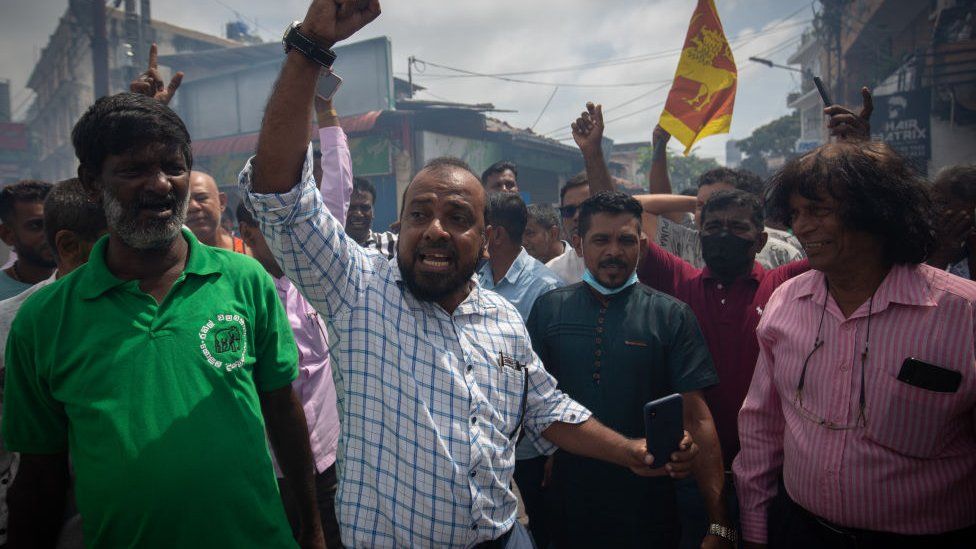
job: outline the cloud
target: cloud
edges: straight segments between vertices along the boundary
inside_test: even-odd
[[[517,127],[529,127],[537,120],[536,131],[558,130],[551,135],[568,138],[568,126],[589,99],[607,106],[607,120],[628,115],[607,125],[607,135],[618,142],[647,141],[663,106],[650,107],[665,100],[668,86],[649,94],[655,85],[624,87],[578,87],[574,86],[670,81],[695,3],[688,0],[637,1],[633,0],[501,0],[483,1],[415,0],[385,2],[383,16],[354,38],[361,39],[387,34],[393,43],[394,72],[405,78],[409,56],[445,65],[484,73],[515,72],[563,67],[662,52],[662,56],[637,62],[569,71],[520,75],[514,78],[562,84],[545,113],[539,116],[555,86],[507,82],[488,78],[436,76],[457,74],[428,65],[425,70],[415,70],[415,82],[430,89],[419,97],[467,102],[490,102],[503,109],[513,109],[518,112],[495,114]],[[790,72],[752,65],[746,60],[800,34],[804,27],[790,24],[810,16],[803,10],[785,23],[777,20],[809,4],[803,1],[738,0],[717,2],[729,38],[745,36],[733,50],[739,65],[740,79],[732,130],[733,137],[746,137],[754,127],[787,113],[785,95],[795,87]],[[154,18],[209,33],[221,35],[224,23],[237,18],[235,10],[267,40],[277,40],[289,21],[303,18],[308,0],[257,1],[253,0],[158,0],[152,4]],[[42,47],[65,7],[52,1],[6,0],[15,6],[13,13],[6,7],[0,33],[0,76],[28,72],[34,60],[9,60],[11,51],[22,51],[21,44],[33,42]],[[726,135],[704,139],[697,152],[723,160]],[[793,50],[789,47],[773,56],[781,61]],[[20,28],[19,41],[5,31]],[[22,87],[26,75],[13,83]],[[630,102],[616,110],[611,107]],[[768,28],[775,23],[784,28]]]

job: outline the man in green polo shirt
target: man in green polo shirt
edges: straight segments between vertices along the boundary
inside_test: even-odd
[[[297,373],[297,350],[271,279],[256,261],[239,254],[202,245],[183,225],[187,210],[191,159],[189,134],[175,112],[151,98],[132,93],[100,98],[78,122],[72,134],[83,185],[103,205],[110,233],[95,244],[88,263],[37,293],[23,305],[11,328],[6,354],[7,382],[3,412],[3,435],[11,449],[22,453],[21,470],[10,492],[9,542],[18,547],[51,547],[61,523],[70,451],[76,477],[76,496],[88,547],[181,547],[274,548],[295,546],[278,494],[265,436],[265,426],[284,472],[303,507],[300,543],[303,547],[324,547],[314,496],[313,470],[304,413],[290,386]]]
[[[645,238],[640,227],[642,208],[636,200],[620,192],[601,192],[582,203],[578,229],[585,266],[582,282],[552,291],[538,298],[526,323],[534,351],[557,380],[559,389],[589,408],[600,421],[631,438],[644,436],[643,404],[676,392],[683,395],[685,428],[702,447],[691,470],[704,494],[710,518],[720,528],[729,528],[722,492],[724,483],[721,453],[713,421],[700,390],[719,382],[698,323],[689,306],[637,282],[636,267]],[[551,534],[557,547],[676,548],[680,532],[673,481],[666,476],[640,478],[622,468],[557,450],[553,461],[551,482],[557,526]],[[728,540],[702,532],[704,548],[732,547]]]

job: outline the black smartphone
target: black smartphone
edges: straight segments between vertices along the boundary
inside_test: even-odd
[[[829,96],[826,85],[823,82],[820,77],[814,75],[813,79],[814,83],[817,88],[820,95],[825,106],[829,106],[833,104]]]
[[[683,423],[683,400],[680,394],[677,393],[649,402],[644,407],[645,433],[648,452],[654,457],[652,468],[664,467],[670,460],[670,456],[679,449],[684,432]]]
[[[904,360],[897,379],[902,382],[917,387],[935,392],[952,393],[958,391],[962,380],[962,373],[938,366],[911,357]]]

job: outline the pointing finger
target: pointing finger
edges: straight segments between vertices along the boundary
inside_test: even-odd
[[[150,48],[149,55],[149,69],[156,69],[157,65],[158,51],[157,44],[153,43]]]
[[[870,119],[870,117],[873,112],[873,99],[872,95],[870,91],[867,87],[862,87],[861,91],[862,97],[863,105],[862,109],[860,113],[860,117],[866,120]]]

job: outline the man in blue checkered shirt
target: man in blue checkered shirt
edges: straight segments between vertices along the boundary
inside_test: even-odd
[[[307,132],[320,64],[301,51],[291,48],[266,109],[256,156],[240,173],[246,206],[254,213],[279,263],[314,307],[329,320],[341,425],[338,459],[339,486],[336,500],[343,542],[354,547],[492,547],[519,546],[515,539],[528,540],[516,524],[516,499],[510,489],[517,441],[520,431],[541,451],[551,453],[555,447],[616,463],[641,475],[687,476],[697,449],[686,434],[683,448],[665,468],[652,470],[643,440],[628,439],[600,424],[586,409],[560,392],[532,350],[529,337],[518,311],[498,294],[478,288],[471,277],[485,247],[486,196],[477,176],[463,162],[453,159],[434,160],[418,173],[405,192],[397,256],[390,260],[376,252],[360,248],[324,206],[312,175]],[[379,15],[379,2],[315,0],[297,30],[327,49]]]

